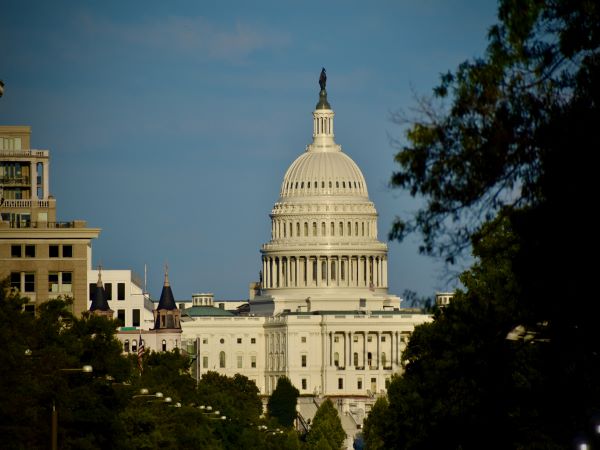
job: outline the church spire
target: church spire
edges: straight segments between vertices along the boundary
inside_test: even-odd
[[[98,280],[95,288],[92,294],[92,302],[90,306],[90,312],[100,315],[104,315],[108,317],[112,317],[113,313],[108,303],[106,294],[104,289],[101,275],[102,267],[98,265]]]

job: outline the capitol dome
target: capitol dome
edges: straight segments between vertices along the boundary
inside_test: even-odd
[[[369,303],[379,309],[397,303],[397,298],[389,296],[387,289],[387,245],[377,239],[377,211],[368,196],[367,184],[361,170],[334,140],[334,113],[327,99],[327,92],[322,88],[319,101],[313,113],[313,139],[302,154],[295,159],[285,173],[278,198],[271,212],[271,240],[262,246],[262,268],[259,294],[252,302],[252,311],[270,314],[288,310],[296,311],[338,308],[364,308]]]
[[[368,194],[364,176],[354,161],[339,149],[328,151],[314,151],[310,145],[306,152],[299,157],[291,164],[284,177],[280,195],[282,201],[287,197],[312,196],[355,196],[368,198]]]

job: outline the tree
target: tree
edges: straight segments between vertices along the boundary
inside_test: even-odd
[[[438,108],[431,101],[421,100],[421,114],[407,130],[407,143],[395,157],[401,168],[393,175],[392,183],[428,200],[412,219],[395,221],[390,237],[401,239],[409,232],[420,231],[423,235],[422,252],[442,256],[451,263],[470,245],[478,262],[460,278],[465,286],[449,307],[435,313],[434,322],[416,329],[404,354],[405,376],[395,379],[389,389],[390,406],[384,441],[389,448],[481,448],[482,442],[503,448],[566,448],[576,435],[589,427],[591,418],[600,410],[600,330],[597,324],[600,308],[588,281],[594,277],[590,265],[581,264],[581,255],[597,241],[594,223],[586,217],[594,203],[593,148],[600,148],[600,136],[594,128],[600,121],[600,7],[593,1],[502,0],[499,7],[499,23],[491,28],[486,56],[461,64],[454,73],[446,73],[434,93],[434,99],[450,101],[448,109]],[[529,341],[507,341],[508,334],[519,327]]]
[[[296,405],[299,394],[298,389],[294,387],[290,380],[286,377],[279,377],[276,387],[268,401],[268,412],[269,416],[277,420],[279,424],[285,427],[292,427],[296,416]]]
[[[383,439],[385,432],[384,426],[388,412],[389,406],[387,399],[384,397],[379,397],[376,401],[368,416],[365,418],[363,426],[363,436],[367,450],[383,450],[386,448]]]
[[[307,447],[312,450],[337,450],[341,449],[346,435],[342,427],[341,422],[336,409],[330,399],[326,399],[320,406],[316,413],[306,439]]]

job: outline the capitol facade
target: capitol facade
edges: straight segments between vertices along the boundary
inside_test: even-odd
[[[262,394],[271,395],[279,377],[287,376],[304,397],[334,397],[340,410],[360,427],[365,414],[378,396],[384,394],[392,375],[402,372],[401,357],[414,326],[432,320],[429,315],[400,308],[401,298],[388,293],[387,246],[377,238],[377,212],[368,195],[367,184],[361,170],[334,140],[334,112],[328,101],[326,90],[322,89],[314,112],[312,141],[285,173],[279,196],[271,212],[271,240],[261,247],[262,265],[260,282],[251,285],[250,301],[235,314],[198,303],[182,312],[181,346],[196,357],[196,376],[211,370],[230,376],[240,373],[254,381]]]

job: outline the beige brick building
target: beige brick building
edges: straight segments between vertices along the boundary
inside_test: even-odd
[[[87,309],[87,272],[91,267],[91,241],[99,235],[100,229],[87,227],[85,221],[79,220],[59,222],[56,217],[56,200],[49,194],[50,164],[49,151],[32,149],[30,143],[31,128],[27,126],[0,126],[0,279],[9,278],[11,286],[19,290],[31,300],[26,309],[32,310],[43,301],[60,296],[68,296],[74,299],[73,313],[79,315]]]

